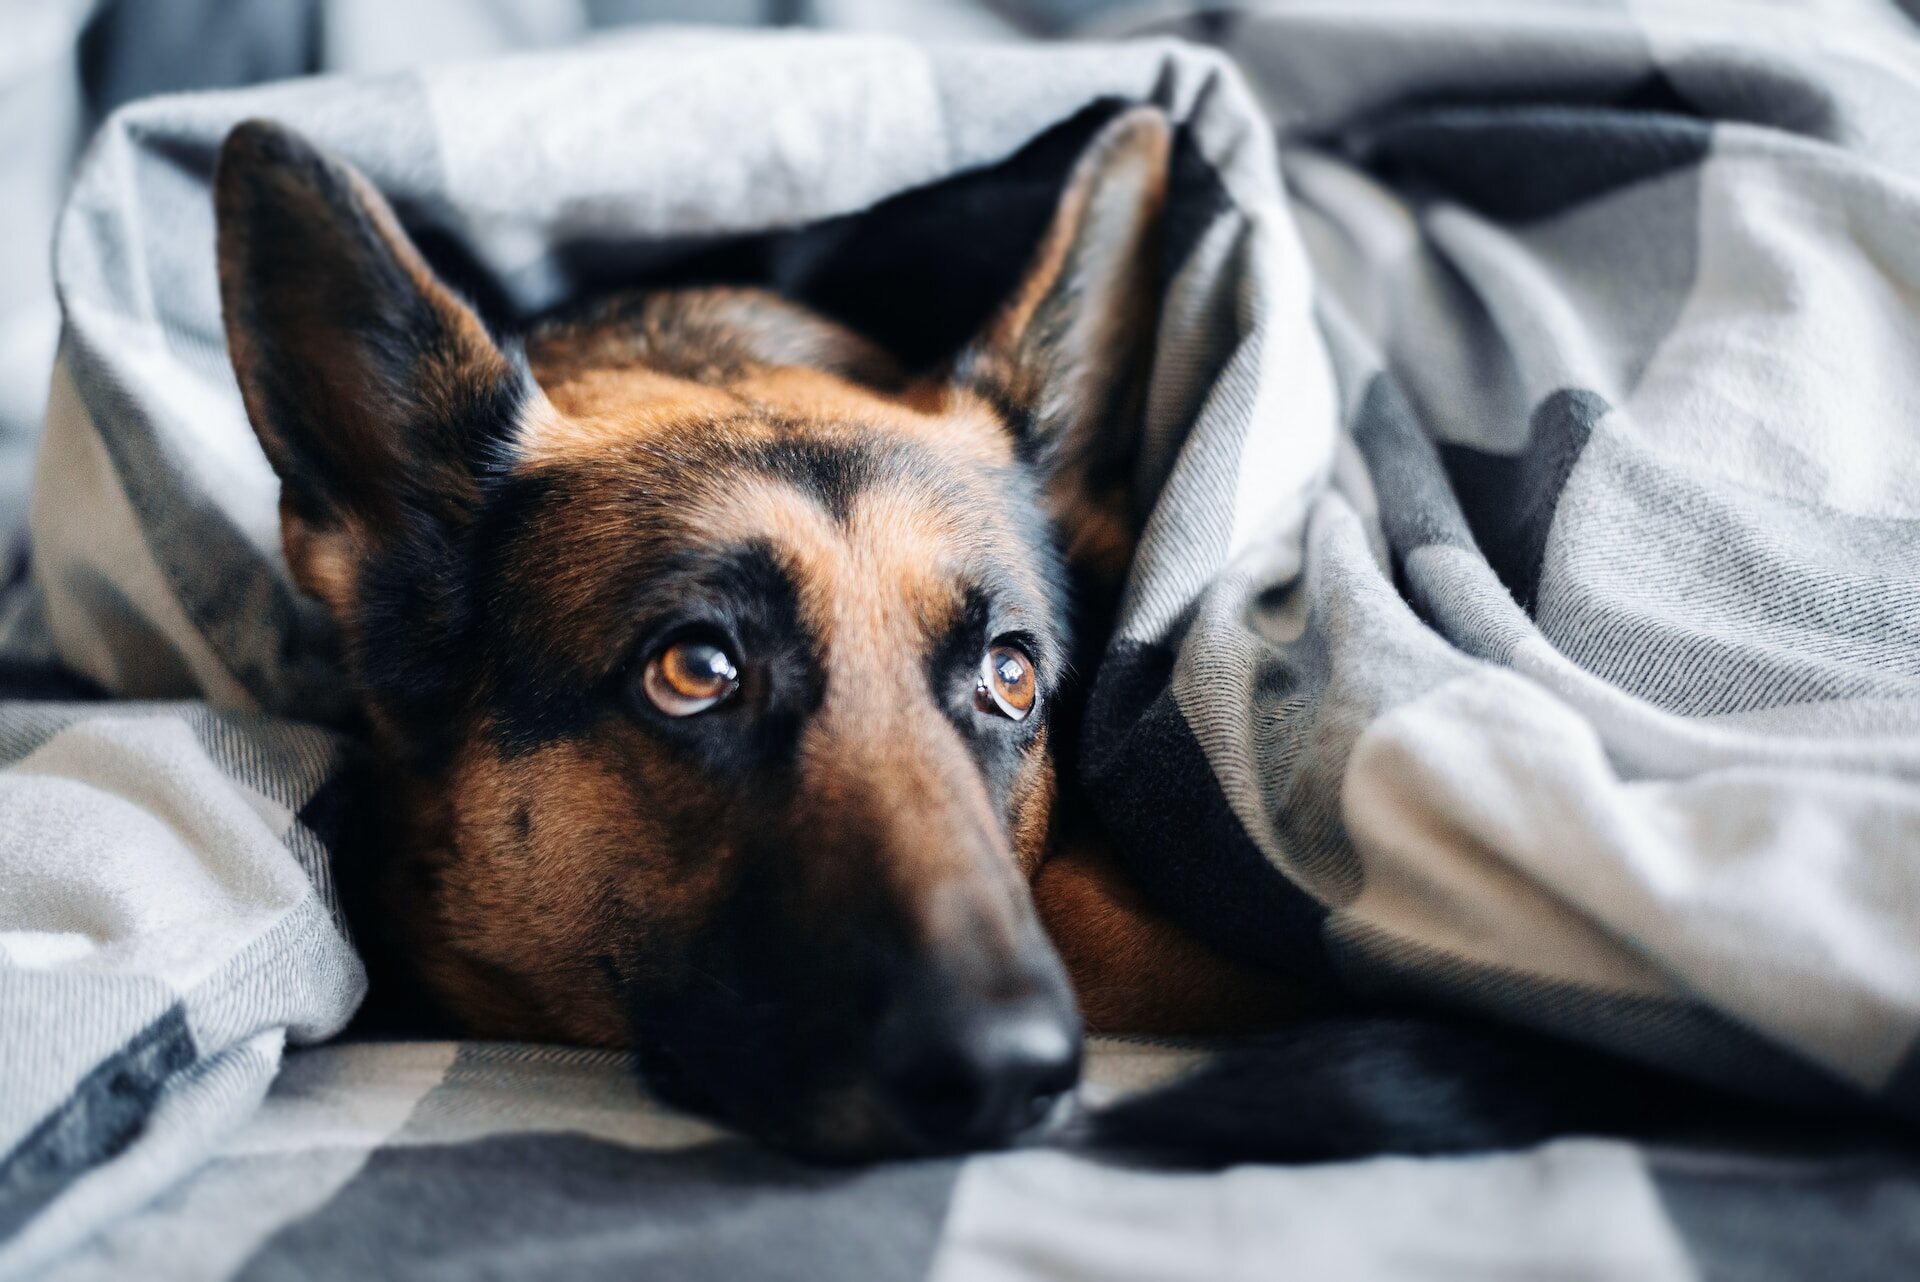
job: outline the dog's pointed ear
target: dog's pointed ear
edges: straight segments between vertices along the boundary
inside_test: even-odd
[[[1023,278],[956,364],[956,380],[993,400],[1010,421],[1020,455],[1042,475],[1050,510],[1072,560],[1116,581],[1132,551],[1131,521],[1126,491],[1159,300],[1160,256],[1172,137],[1167,117],[1155,107],[1127,109],[1100,129],[1078,159]]]
[[[276,123],[249,120],[231,131],[220,152],[215,181],[219,279],[229,348],[249,418],[282,485],[283,526],[290,567],[301,585],[343,614],[349,606],[353,564],[406,526],[458,524],[475,509],[482,472],[505,450],[537,389],[493,341],[478,316],[433,273],[378,192],[357,172]]]

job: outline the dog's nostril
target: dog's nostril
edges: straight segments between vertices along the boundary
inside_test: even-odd
[[[926,1037],[884,1074],[889,1095],[927,1142],[937,1147],[988,1146],[1006,1143],[1043,1121],[1056,1102],[1078,1082],[1080,1051],[1076,1028],[1051,1012],[1025,1009],[960,1023],[949,1034]]]
[[[890,1088],[896,1101],[923,1134],[936,1139],[957,1138],[969,1131],[984,1102],[986,1085],[961,1054],[932,1052],[909,1064],[895,1076]]]

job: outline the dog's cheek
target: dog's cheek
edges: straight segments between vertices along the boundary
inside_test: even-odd
[[[1031,880],[1047,856],[1057,786],[1054,760],[1047,732],[1043,727],[1027,751],[1010,793],[1009,816],[1009,838],[1017,863],[1023,875]]]
[[[434,847],[407,852],[389,872],[381,897],[384,935],[395,956],[445,1016],[465,1035],[508,1039],[545,1040],[563,1036],[538,992],[502,953],[502,938],[476,917],[477,865],[449,847]]]
[[[618,986],[604,961],[626,947],[617,887],[629,858],[634,810],[621,779],[574,745],[558,745],[514,759],[470,744],[445,782],[448,817],[435,851],[417,858],[433,874],[412,887],[417,963],[434,989],[475,1030],[498,1036],[559,1038],[597,1045],[624,1045],[628,1035]]]
[[[439,917],[460,934],[460,953],[474,959],[468,986],[498,989],[544,1035],[600,1045],[626,1045],[634,991],[681,975],[689,942],[711,927],[725,903],[735,863],[726,823],[727,804],[681,770],[613,734],[550,742],[530,751],[506,754],[493,747],[467,749],[450,781],[452,856],[439,877]],[[681,848],[691,833],[699,848]]]

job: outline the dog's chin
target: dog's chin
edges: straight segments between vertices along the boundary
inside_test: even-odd
[[[935,1141],[921,1132],[873,1085],[858,1081],[802,1087],[794,1082],[768,1082],[764,1090],[731,1098],[710,1088],[710,1080],[669,1054],[654,1053],[641,1056],[641,1077],[646,1088],[665,1103],[711,1119],[788,1156],[814,1164],[841,1165],[950,1156],[983,1150],[983,1146]],[[993,1147],[1022,1147],[1041,1142],[1067,1121],[1075,1106],[1070,1094],[1027,1130]]]

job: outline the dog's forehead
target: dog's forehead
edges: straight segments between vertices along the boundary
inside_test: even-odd
[[[924,406],[864,393],[816,370],[754,370],[723,389],[649,371],[571,378],[527,425],[515,476],[531,491],[507,550],[513,579],[526,586],[587,654],[619,649],[625,616],[670,607],[672,591],[729,590],[731,557],[741,548],[767,549],[794,593],[807,631],[850,652],[939,634],[973,595],[990,595],[1016,627],[1048,634],[1055,595],[1047,536],[1031,486],[997,420],[979,430],[965,416],[993,416],[993,407],[959,393],[927,398]],[[706,581],[687,571],[689,564],[714,570]]]
[[[759,433],[730,421],[708,425],[672,442],[610,452],[591,462],[546,464],[521,474],[536,495],[522,515],[510,552],[556,607],[570,611],[604,608],[606,593],[626,579],[696,566],[724,564],[735,548],[769,548],[813,616],[844,615],[854,598],[934,612],[957,603],[967,588],[991,578],[1010,599],[1040,602],[1047,594],[1035,531],[1021,525],[1020,476],[960,472],[890,437],[843,433],[827,437]]]
[[[956,469],[1000,469],[1015,464],[1012,439],[1003,416],[989,399],[968,388],[928,380],[888,391],[862,386],[828,371],[801,366],[750,366],[713,381],[699,381],[643,366],[603,366],[568,370],[564,378],[541,379],[546,403],[529,406],[519,439],[519,455],[528,467],[599,461],[617,453],[643,460],[639,445],[667,452],[711,434],[824,449],[854,438],[870,444],[883,439],[917,447]]]
[[[914,442],[959,465],[1005,466],[1013,460],[1011,436],[996,406],[973,391],[939,378],[910,379],[874,344],[825,317],[764,291],[749,289],[695,289],[609,299],[580,315],[538,326],[526,343],[527,358],[547,404],[533,407],[521,436],[522,454],[533,463],[597,457],[640,441],[667,441],[695,436],[707,425],[729,419],[794,438],[829,438],[850,428]]]

